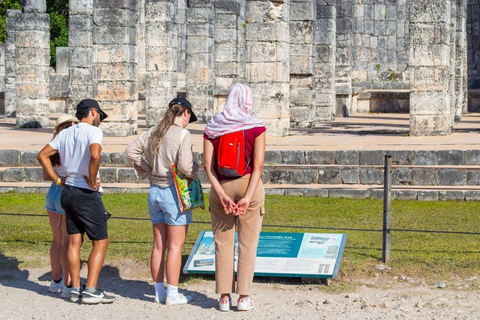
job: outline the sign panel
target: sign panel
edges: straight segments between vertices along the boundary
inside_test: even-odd
[[[346,242],[347,234],[294,233],[283,233],[261,232],[259,240],[255,269],[255,276],[332,278],[337,277]],[[212,231],[202,231],[199,235],[185,266],[182,272],[190,274],[215,274],[215,245]],[[235,234],[235,271],[236,267],[238,249],[237,234]]]

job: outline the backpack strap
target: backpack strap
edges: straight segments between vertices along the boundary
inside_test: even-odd
[[[187,133],[187,130],[185,129],[183,129],[181,134],[180,141],[182,143]]]

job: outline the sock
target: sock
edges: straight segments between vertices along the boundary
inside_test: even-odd
[[[96,287],[87,287],[86,286],[85,291],[91,293],[95,293],[96,289],[97,291]]]
[[[62,281],[62,278],[58,279],[60,280],[53,280],[54,282],[58,284],[59,283]]]
[[[67,285],[66,287],[68,288],[72,288],[72,285]]]
[[[80,288],[80,286],[75,288],[74,289],[72,284],[72,290],[79,292],[81,291]]]
[[[164,282],[157,282],[159,283],[154,282],[155,292],[156,292],[158,296],[165,296],[166,292],[165,285],[164,287]]]
[[[167,298],[175,300],[178,298],[178,286],[175,286],[167,284]]]

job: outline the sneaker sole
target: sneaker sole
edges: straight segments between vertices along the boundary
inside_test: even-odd
[[[96,304],[109,304],[114,302],[114,300],[100,300],[92,298],[82,298],[82,304],[87,304],[91,305]]]

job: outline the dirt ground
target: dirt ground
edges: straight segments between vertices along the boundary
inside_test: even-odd
[[[169,306],[153,303],[153,287],[147,275],[137,272],[146,268],[133,262],[115,266],[107,265],[102,271],[99,286],[118,297],[114,304],[89,306],[69,302],[47,291],[50,279],[50,274],[48,268],[35,268],[23,269],[16,267],[0,267],[0,319],[146,319],[150,318],[173,319],[364,319],[480,319],[480,277],[430,284],[421,279],[415,279],[379,274],[375,277],[357,281],[351,285],[343,285],[341,294],[331,286],[315,284],[303,284],[298,280],[284,280],[277,278],[254,280],[252,296],[257,308],[248,312],[236,312],[235,302],[231,312],[220,313],[216,308],[218,298],[214,291],[214,281],[208,277],[188,281],[181,284],[181,292],[192,295],[193,299],[192,304],[181,306]],[[86,268],[82,268],[82,277],[86,276]]]

